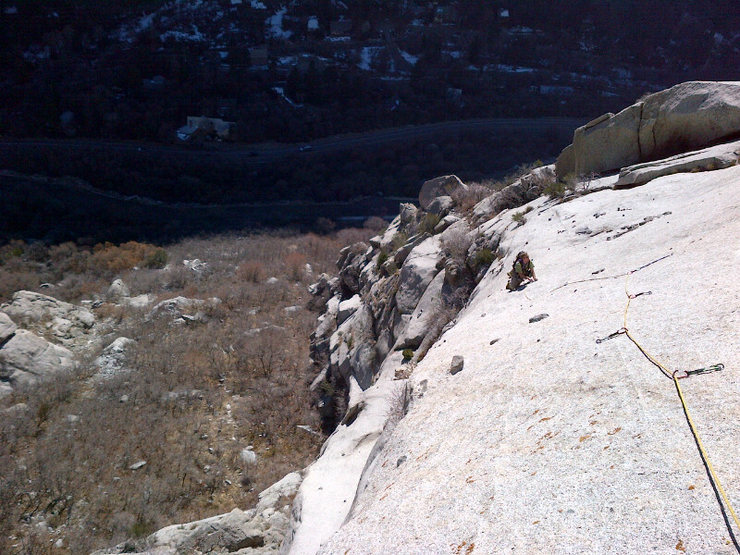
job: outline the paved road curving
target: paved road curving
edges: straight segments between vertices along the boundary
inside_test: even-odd
[[[168,153],[195,155],[217,155],[258,165],[269,164],[290,155],[310,156],[316,153],[328,153],[354,148],[372,148],[400,141],[414,140],[441,134],[474,131],[518,132],[525,131],[571,130],[585,123],[585,119],[575,118],[543,117],[539,118],[491,118],[444,122],[422,125],[391,128],[368,132],[339,135],[319,139],[310,143],[310,148],[300,148],[304,145],[277,143],[262,143],[258,144],[210,143],[206,146],[168,145],[138,142],[117,142],[92,139],[50,139],[0,140],[0,157],[3,149],[14,146],[30,148],[62,146],[67,148],[90,149],[104,149],[125,152]]]

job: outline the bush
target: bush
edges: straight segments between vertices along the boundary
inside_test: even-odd
[[[243,263],[237,268],[237,275],[241,280],[256,283],[262,282],[265,278],[265,273],[264,264],[259,261],[250,260]]]
[[[431,213],[426,213],[422,219],[417,230],[421,233],[429,233],[433,234],[435,228],[441,219],[439,215]]]
[[[473,262],[476,270],[481,267],[485,266],[489,266],[494,262],[495,256],[491,249],[487,248],[484,248],[476,252]]]
[[[88,260],[88,270],[102,277],[110,277],[123,271],[142,266],[152,268],[163,259],[165,265],[167,260],[167,253],[162,249],[150,244],[130,241],[119,246],[106,242],[95,245],[92,256]],[[147,265],[151,261],[152,265]]]
[[[512,215],[512,220],[518,224],[522,225],[527,222],[525,215],[533,210],[533,207],[529,206],[524,210],[516,212]]]
[[[366,220],[363,225],[364,228],[373,231],[377,233],[381,233],[387,228],[388,224],[384,219],[376,216],[372,216]]]
[[[343,230],[327,237],[281,233],[189,239],[166,247],[171,259],[208,259],[208,271],[198,274],[179,264],[169,270],[124,270],[119,275],[133,290],[154,294],[161,299],[181,295],[197,298],[218,297],[224,302],[206,311],[207,322],[185,326],[172,326],[170,317],[145,321],[142,314],[106,303],[95,310],[98,318],[136,342],[125,355],[128,372],[101,380],[88,380],[97,370],[83,364],[80,376],[46,384],[40,393],[16,390],[11,401],[29,406],[24,416],[0,418],[0,464],[8,470],[0,484],[0,553],[20,551],[13,544],[27,546],[36,541],[49,545],[28,522],[45,519],[70,553],[85,553],[147,533],[174,522],[187,522],[255,503],[259,492],[289,472],[307,466],[317,454],[323,438],[296,427],[303,424],[319,430],[321,421],[311,405],[310,381],[316,376],[306,362],[310,353],[307,339],[315,326],[315,315],[301,308],[286,312],[284,308],[305,306],[310,297],[305,287],[293,287],[289,281],[309,262],[316,273],[333,272],[336,255],[347,239],[360,242],[371,236],[371,230]],[[46,263],[24,261],[23,256],[9,257],[0,267],[0,281],[19,285],[31,275],[46,278],[54,273],[61,284],[48,293],[70,301],[103,293],[110,282],[97,277],[123,262],[129,265],[156,252],[159,246],[136,244],[101,244],[93,251],[70,243],[51,248]],[[253,445],[260,459],[246,474],[238,454],[245,445]],[[147,464],[134,472],[128,468],[140,459]],[[231,404],[233,421],[224,418],[226,404]],[[279,284],[265,284],[264,276],[277,276]]]
[[[154,269],[160,269],[166,266],[168,260],[168,256],[166,251],[162,248],[158,248],[151,254],[146,258],[143,265],[147,268]]]
[[[547,195],[551,198],[563,198],[566,193],[568,188],[566,183],[558,181],[554,181],[544,187],[543,193]]]
[[[402,351],[402,355],[405,361],[410,360],[412,359],[414,355],[414,351],[411,349],[405,349]]]
[[[398,232],[393,238],[391,242],[391,247],[393,251],[396,251],[406,244],[408,240],[408,234],[404,232]]]
[[[495,189],[489,186],[477,183],[470,183],[466,189],[457,189],[453,192],[452,197],[457,207],[464,213],[469,213],[477,203],[486,198],[495,192]]]
[[[381,250],[378,256],[376,267],[378,269],[380,269],[386,262],[389,258],[388,254],[385,250]]]
[[[472,238],[467,230],[463,228],[459,228],[450,230],[445,233],[443,246],[452,258],[460,262],[464,261],[466,259],[468,250],[470,247],[472,242]]]

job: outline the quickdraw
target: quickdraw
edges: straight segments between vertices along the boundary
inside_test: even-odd
[[[713,365],[693,370],[688,371],[684,371],[684,375],[677,375],[676,378],[679,379],[685,379],[694,375],[699,375],[716,372],[724,370],[725,367],[723,363],[719,363]]]
[[[627,333],[627,329],[623,327],[619,330],[603,338],[597,339],[596,338],[596,343],[599,344],[619,336]]]

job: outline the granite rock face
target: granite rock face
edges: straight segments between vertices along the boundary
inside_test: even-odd
[[[4,343],[12,337],[18,327],[6,313],[0,312],[0,345]]]
[[[302,480],[302,475],[296,471],[287,475],[281,480],[259,494],[259,501],[256,507],[245,511],[237,508],[228,513],[189,523],[173,525],[162,529],[142,540],[124,542],[113,548],[97,551],[92,555],[111,555],[123,553],[169,555],[188,553],[198,553],[256,555],[276,553],[288,529],[290,504]]]
[[[737,164],[740,159],[740,141],[736,141],[674,156],[661,160],[623,167],[614,188],[627,188],[642,185],[658,177],[679,173],[719,170]]]
[[[672,155],[708,146],[713,143],[736,136],[740,131],[740,82],[712,82],[690,81],[650,95],[616,114],[608,113],[577,129],[574,134],[573,144],[562,152],[556,166],[558,178],[562,180],[568,175],[584,176],[589,174],[616,171],[625,166],[652,161]]]
[[[678,542],[689,552],[732,553],[727,530],[673,385],[623,334],[603,343],[595,342],[621,328],[628,293],[653,292],[631,299],[627,325],[648,350],[671,369],[698,368],[721,360],[728,368],[740,365],[737,343],[737,263],[721,238],[740,237],[740,167],[666,175],[630,189],[613,189],[617,176],[601,179],[598,191],[560,203],[536,198],[523,226],[511,226],[511,212],[504,211],[477,229],[489,238],[498,233],[502,260],[493,262],[465,306],[419,362],[406,374],[411,397],[403,419],[375,442],[351,496],[321,497],[322,487],[351,475],[345,462],[352,423],[330,438],[319,464],[323,481],[303,483],[299,515],[294,516],[293,553],[439,553],[472,548],[480,553],[675,551]],[[717,372],[682,382],[692,414],[730,498],[738,497],[740,413],[740,380],[736,372]],[[516,292],[506,292],[506,271],[524,245],[535,263],[539,280]],[[351,503],[351,509],[335,529],[312,527],[311,511],[319,508],[328,514]],[[715,273],[706,288],[707,269],[721,259],[727,271]],[[366,400],[386,385],[381,376],[364,396]],[[456,356],[464,356],[464,370],[452,375]],[[665,506],[683,517],[666,519]]]
[[[419,203],[422,209],[429,211],[434,200],[440,197],[446,197],[450,200],[439,201],[443,204],[449,204],[452,196],[467,190],[467,186],[455,175],[439,176],[427,181],[423,184],[419,194]]]
[[[21,290],[14,293],[11,301],[0,307],[16,324],[35,333],[48,336],[55,341],[68,348],[86,347],[97,338],[94,329],[96,322],[95,315],[89,310],[39,293]]]
[[[74,370],[76,365],[73,353],[64,347],[53,344],[27,330],[17,329],[14,334],[0,349],[0,380],[7,382],[11,387],[15,388],[19,386],[32,385],[56,375]]]

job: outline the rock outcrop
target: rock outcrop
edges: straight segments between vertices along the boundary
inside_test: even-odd
[[[76,370],[77,364],[74,352],[88,352],[97,345],[96,320],[93,314],[85,308],[61,301],[49,296],[29,291],[17,291],[11,301],[0,306],[0,385],[0,396],[7,396],[16,389],[41,384],[45,381]]]
[[[122,279],[118,278],[113,281],[109,287],[107,291],[106,295],[110,300],[115,301],[119,301],[125,298],[130,297],[130,291],[127,285],[123,281]]]
[[[221,300],[215,297],[206,300],[200,299],[195,299],[179,296],[169,299],[163,300],[153,307],[146,317],[147,320],[151,320],[166,317],[171,318],[173,322],[181,323],[202,322],[208,320],[205,311],[220,304]]]
[[[737,343],[737,262],[721,240],[740,236],[740,169],[736,142],[644,164],[634,163],[692,145],[699,147],[733,133],[735,83],[674,86],[615,116],[610,114],[584,126],[554,166],[539,167],[463,214],[453,202],[465,185],[451,175],[425,183],[420,208],[405,204],[383,234],[341,250],[336,278],[323,275],[309,289],[314,298],[308,305],[322,313],[311,339],[311,356],[317,372],[311,388],[318,393],[324,429],[331,432],[318,459],[297,478],[287,478],[261,494],[257,508],[163,529],[143,541],[121,545],[116,551],[150,553],[211,552],[264,553],[278,548],[285,553],[445,553],[673,551],[730,553],[732,545],[673,385],[620,331],[629,299],[629,328],[655,356],[677,371],[723,362],[728,370],[740,365]],[[737,372],[724,371],[684,381],[695,416],[731,499],[738,503],[740,407],[733,393],[740,388]],[[562,199],[542,196],[555,177],[601,164],[606,169],[624,168],[622,174],[593,179],[592,187]],[[514,256],[525,247],[536,264],[539,280],[511,293],[505,287]],[[521,207],[528,217],[515,220],[513,209]],[[288,521],[287,500],[297,490]],[[721,113],[727,122],[710,124]]]
[[[95,360],[95,364],[98,368],[100,375],[108,377],[120,373],[124,368],[125,360],[127,351],[135,342],[134,340],[126,337],[117,337],[111,344],[107,346]]]
[[[561,180],[570,174],[581,176],[618,170],[625,166],[651,161],[690,150],[705,147],[724,139],[728,140],[740,134],[740,82],[700,82],[694,81],[680,84],[666,90],[652,94],[616,114],[608,113],[577,129],[574,134],[573,144],[564,150],[557,162],[557,175]]]
[[[409,375],[410,404],[402,421],[379,441],[363,423],[353,437],[354,422],[339,428],[315,465],[322,480],[306,482],[295,508],[292,553],[433,553],[470,550],[476,552],[594,552],[673,551],[678,544],[689,552],[733,552],[728,533],[673,385],[624,335],[596,343],[624,325],[625,279],[629,293],[653,292],[631,300],[627,326],[645,347],[672,370],[687,370],[723,361],[726,369],[740,365],[737,345],[737,265],[722,238],[740,236],[740,165],[714,171],[668,175],[627,191],[607,189],[559,203],[541,197],[528,205],[533,208],[523,226],[505,226],[512,213],[503,211],[481,230],[484,234],[505,227],[499,246],[506,255],[500,266],[493,263],[464,308]],[[740,403],[731,393],[740,387],[738,373],[727,370],[682,381],[692,414],[730,498],[737,504],[740,469],[737,465]],[[347,487],[336,497],[313,497],[313,492],[355,476],[344,460],[361,437],[374,446],[355,488]],[[539,281],[518,292],[505,291],[506,271],[524,244],[535,262]],[[335,531],[301,531],[301,524],[312,526],[318,499],[326,516],[350,504],[351,509]],[[380,379],[364,395],[379,395],[384,382]],[[722,259],[725,272],[707,271]],[[616,175],[598,185],[614,185]]]
[[[6,313],[0,312],[0,346],[4,345],[14,334],[18,328],[18,327]]]
[[[437,208],[432,212],[437,213],[438,207],[444,204],[449,206],[452,201],[451,197],[467,189],[467,187],[456,175],[447,175],[438,177],[427,181],[423,184],[419,194],[419,201],[420,205],[423,210],[430,210],[430,205],[436,201]]]
[[[539,197],[548,185],[555,181],[555,165],[548,165],[537,168],[510,184],[500,191],[495,193],[480,201],[473,209],[474,220],[480,223],[488,220],[503,210],[520,206]]]
[[[0,349],[0,381],[6,382],[12,388],[23,386],[32,385],[61,373],[71,371],[75,368],[75,360],[71,351],[59,345],[53,344],[29,331],[19,328],[3,345]]]
[[[290,502],[294,497],[302,479],[301,474],[295,471],[259,494],[259,501],[256,507],[245,511],[237,508],[228,513],[189,523],[169,526],[158,531],[143,540],[125,542],[111,549],[98,551],[93,555],[111,555],[123,553],[169,555],[184,553],[207,553],[218,554],[235,553],[241,555],[257,555],[276,553],[287,531],[289,519]]]
[[[11,301],[0,306],[0,310],[5,313],[17,324],[39,335],[47,336],[52,340],[68,348],[75,348],[86,347],[98,337],[93,333],[96,320],[92,312],[87,309],[35,292],[22,290],[14,293]]]
[[[735,261],[718,238],[739,236],[740,174],[736,142],[635,166],[644,156],[658,157],[732,135],[736,84],[686,84],[646,98],[641,106],[588,124],[554,167],[541,168],[478,204],[466,219],[452,211],[445,229],[420,229],[434,200],[449,193],[429,184],[421,210],[406,206],[383,234],[370,240],[371,249],[355,248],[351,281],[330,300],[313,340],[314,361],[322,360],[319,378],[348,393],[341,421],[306,474],[293,507],[290,530],[282,549],[290,553],[471,552],[592,552],[687,549],[692,552],[729,552],[728,534],[672,384],[622,335],[612,334],[624,325],[625,278],[629,292],[653,294],[631,299],[630,330],[644,339],[650,351],[674,369],[690,369],[721,361],[726,368],[740,365],[740,353],[735,346],[737,285],[733,280]],[[739,404],[720,392],[735,391],[740,384],[735,373],[723,372],[686,382],[725,485],[740,482],[736,437],[740,432]],[[540,196],[557,173],[570,163],[624,168],[621,175],[594,179],[589,188],[564,199]],[[536,265],[539,281],[513,293],[504,289],[513,258],[525,245]],[[374,346],[374,360],[353,358],[350,345],[341,346],[348,334]],[[362,305],[337,327],[338,306],[357,295]],[[579,153],[587,139],[603,151],[599,157]],[[526,219],[513,223],[511,210],[525,203]],[[319,358],[319,346],[329,342],[332,356]],[[719,259],[729,266],[720,272],[708,271]],[[718,115],[725,114],[727,122],[710,126]],[[665,506],[681,517],[666,520]],[[653,144],[640,134],[646,128],[655,139]],[[410,360],[399,349],[416,349]]]
[[[737,164],[740,159],[740,141],[724,144],[697,151],[682,154],[653,162],[624,167],[620,172],[615,188],[627,188],[644,184],[658,177],[679,173],[702,171],[710,171],[725,168]]]

